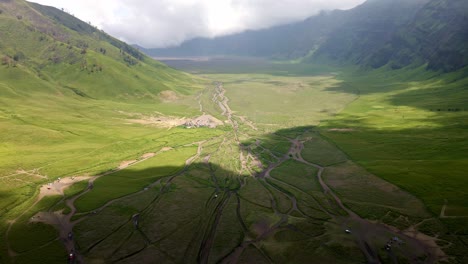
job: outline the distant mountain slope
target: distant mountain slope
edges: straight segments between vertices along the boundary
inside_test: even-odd
[[[59,93],[65,90],[74,91],[75,95],[93,98],[103,98],[117,100],[126,99],[136,99],[159,100],[159,92],[169,90],[178,93],[190,93],[193,76],[172,69],[148,57],[129,45],[112,37],[90,25],[58,9],[20,0],[1,0],[0,5],[0,49],[1,67],[16,71],[45,83],[53,90]],[[6,83],[15,80],[1,80]],[[13,92],[21,94],[21,89]],[[17,86],[12,85],[13,89]]]
[[[344,23],[346,16],[342,15],[343,11],[336,10],[331,12],[323,12],[318,15],[297,23],[273,27],[268,29],[249,31],[236,34],[211,39],[205,38],[197,38],[183,43],[178,47],[155,49],[143,49],[144,52],[151,56],[199,56],[222,55],[252,56],[261,57],[271,57],[281,59],[292,59],[306,56],[318,46],[319,46],[325,36]]]
[[[384,7],[378,5],[391,2],[380,0],[367,1],[361,8],[354,10],[356,17],[331,35],[316,53],[316,57],[324,57],[342,61],[346,61],[376,68],[389,64],[393,68],[399,68],[413,64],[428,64],[428,68],[434,70],[452,71],[460,69],[468,65],[468,2],[463,0],[433,0],[393,1],[392,5]],[[366,14],[374,14],[374,17],[366,17]]]
[[[418,10],[424,6],[429,0],[369,0],[358,7],[348,11],[348,16],[345,23],[326,37],[327,39],[320,47],[317,51],[313,59],[322,58],[326,58],[341,62],[352,62],[352,63],[369,65],[373,67],[379,67],[387,64],[379,60],[380,56],[374,57],[374,54],[380,51],[383,46],[392,41],[396,32],[407,24]]]
[[[186,42],[176,48],[144,50],[149,54],[155,56],[184,56],[229,55],[252,56],[286,59],[301,59],[305,61],[330,61],[347,64],[351,63],[373,68],[377,68],[388,65],[395,69],[413,64],[420,65],[428,63],[428,68],[433,70],[454,71],[468,66],[468,0],[369,0],[363,4],[351,10],[323,13],[298,23],[270,28],[265,30],[251,31],[213,39],[197,39]]]
[[[468,1],[462,0],[440,0],[438,1],[432,1],[421,10],[410,24],[399,32],[398,37],[405,40],[409,47],[407,51],[417,53],[420,57],[427,58],[429,68],[437,70],[451,71],[460,69],[468,65]]]

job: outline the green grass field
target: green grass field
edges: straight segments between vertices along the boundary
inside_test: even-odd
[[[466,70],[448,74],[432,72],[419,68],[369,70],[248,58],[220,58],[198,61],[171,61],[171,66],[195,74],[191,75],[150,59],[128,45],[65,13],[19,0],[0,2],[0,193],[0,263],[64,263],[72,249],[77,253],[78,262],[93,263],[362,263],[467,263],[468,239],[468,185],[466,172],[468,147],[468,98]],[[211,115],[222,122],[215,128],[185,126],[181,121],[203,115]],[[383,249],[387,241],[396,235],[404,242],[389,251]]]
[[[250,73],[231,65],[217,71],[205,65],[200,70],[192,91],[170,102],[143,100],[131,95],[128,100],[87,90],[90,83],[78,90],[101,98],[95,99],[78,96],[73,89],[59,89],[38,81],[41,89],[53,91],[53,96],[46,96],[34,90],[30,98],[12,89],[2,89],[0,115],[1,141],[1,209],[8,213],[0,215],[2,233],[6,233],[12,219],[17,219],[0,248],[1,261],[24,263],[59,263],[66,257],[55,229],[46,225],[29,223],[29,219],[39,211],[71,211],[61,199],[76,197],[74,221],[75,248],[88,263],[116,262],[125,263],[157,261],[217,263],[221,261],[244,262],[292,262],[362,263],[367,260],[358,241],[364,241],[383,259],[391,258],[382,248],[388,238],[395,234],[380,225],[385,224],[403,230],[410,227],[430,235],[454,263],[463,263],[466,237],[466,191],[463,168],[466,164],[466,113],[464,109],[466,79],[456,75],[432,76],[418,69],[396,72],[383,71],[363,72],[353,69],[334,69],[275,63],[272,69]],[[170,128],[128,122],[146,117],[193,117],[201,114],[200,105],[202,111],[221,120],[226,124],[215,129],[174,127]],[[90,192],[86,181],[75,184],[61,196],[47,197],[33,206],[40,185],[61,177],[105,174],[94,182]],[[401,260],[429,257],[411,238],[404,237],[407,243],[393,253]],[[21,77],[22,71],[10,70],[0,72],[4,77],[21,79],[18,85],[26,90],[37,81]],[[233,113],[223,115],[219,100],[226,99]],[[122,161],[142,161],[115,172]],[[347,209],[372,222],[349,217]],[[223,82],[224,99],[213,82]],[[304,162],[298,158],[294,142],[301,143],[300,155]],[[329,191],[325,191],[318,178],[319,171]],[[42,249],[45,255],[41,260],[33,256]],[[139,214],[138,229],[133,224],[134,214]],[[141,160],[146,153],[157,153],[153,158]],[[445,215],[453,218],[438,217],[446,202]],[[356,235],[343,232],[344,228],[352,228]],[[19,256],[10,257],[7,249],[15,251]],[[265,178],[257,178],[264,171],[269,171]],[[51,73],[72,70],[50,69]],[[342,209],[333,194],[344,204]],[[87,83],[85,75],[79,83]],[[27,240],[33,234],[37,239]]]
[[[359,91],[359,98],[335,118],[321,124],[322,133],[331,139],[353,159],[375,174],[418,196],[435,215],[439,214],[442,207],[447,199],[447,216],[468,216],[466,173],[468,143],[466,139],[467,119],[466,103],[468,99],[466,91],[467,79],[461,77],[459,72],[439,78],[435,77],[428,79],[427,73],[416,70],[390,74],[384,71],[360,76],[343,75],[354,89]],[[333,131],[333,128],[344,128],[348,131]],[[355,93],[345,88],[342,92]],[[415,75],[403,79],[411,73]]]

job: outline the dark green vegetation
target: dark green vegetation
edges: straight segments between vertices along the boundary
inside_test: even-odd
[[[4,59],[0,69],[0,233],[0,263],[64,263],[69,252],[74,249],[79,263],[273,263],[433,263],[437,262],[466,263],[468,203],[466,173],[467,160],[468,98],[466,68],[447,74],[426,71],[425,66],[391,70],[392,64],[378,70],[368,71],[295,62],[283,63],[252,59],[221,59],[203,62],[184,61],[173,64],[198,73],[200,77],[188,75],[151,60],[129,46],[58,10],[20,1],[0,1],[0,49]],[[185,128],[183,117],[196,117],[204,113],[224,121],[216,128]],[[403,18],[412,13],[412,4],[406,4]],[[374,8],[383,2],[376,0],[363,5]],[[383,248],[396,235],[391,251]],[[395,30],[404,22],[396,21]]]
[[[163,49],[144,50],[149,54],[156,56],[204,56],[223,55],[254,56],[281,59],[290,59],[310,62],[319,60],[327,63],[354,64],[370,68],[379,68],[387,64],[396,69],[411,65],[427,65],[428,69],[449,72],[458,70],[468,65],[467,31],[468,25],[468,2],[461,0],[371,0],[351,10],[341,11],[323,12],[302,22],[255,31],[251,31],[212,39],[195,39],[184,43],[179,47]]]
[[[294,99],[290,108],[281,104],[289,99],[283,92],[281,100],[266,99],[258,100],[256,111],[249,111],[250,99],[242,91],[249,91],[253,98],[275,97],[281,87],[286,91],[296,90],[304,81],[303,72],[295,71],[299,64],[270,64],[260,61],[260,65],[267,65],[262,69],[272,69],[272,75],[265,79],[266,74],[246,74],[254,69],[252,59],[234,60],[229,66],[221,67],[222,74],[211,74],[209,78],[220,78],[226,80],[227,94],[233,107],[239,114],[248,116],[258,127],[262,127],[262,120],[269,111],[263,112],[270,103],[277,106],[278,118],[284,113],[294,113],[294,107],[303,108],[302,119],[315,118],[321,122],[317,129],[324,138],[304,143],[302,155],[305,159],[323,166],[331,166],[324,174],[325,178],[334,188],[345,204],[361,216],[381,221],[402,229],[411,228],[411,218],[401,217],[388,209],[401,206],[407,215],[414,211],[410,203],[400,200],[404,196],[399,192],[379,198],[385,188],[376,183],[367,190],[369,173],[377,175],[420,198],[433,217],[418,224],[417,228],[427,234],[436,234],[452,243],[452,247],[444,249],[447,254],[459,256],[461,261],[466,245],[468,206],[466,173],[467,157],[467,106],[468,97],[465,70],[443,75],[427,71],[422,67],[391,71],[387,68],[370,72],[353,69],[344,69],[335,77],[328,79],[311,65],[303,65],[312,74],[320,74],[306,82],[318,88],[325,84],[325,91],[334,95],[322,95],[333,99],[336,104],[328,102],[320,95],[310,96],[309,110],[300,104],[300,99]],[[212,69],[209,62],[168,61],[171,65],[192,70],[199,64],[199,74],[211,73],[220,67],[221,59],[214,59]],[[325,108],[346,104],[338,101],[341,96],[350,100],[346,108],[337,115],[332,111],[325,115],[316,115],[321,111],[313,111],[314,107]],[[290,166],[286,179],[297,186],[306,186],[311,183],[290,175],[305,175],[309,172],[297,173],[298,165]],[[274,137],[270,137],[269,150],[274,146],[281,147]],[[363,167],[343,163],[347,156]],[[291,137],[299,135],[291,131],[274,133]],[[268,160],[264,150],[255,148],[257,155]],[[247,61],[247,67],[235,67],[239,61]],[[283,81],[288,78],[295,79],[296,85]],[[234,75],[225,75],[227,71],[238,72]],[[269,93],[261,93],[263,84]],[[388,205],[382,208],[382,200],[388,201]],[[281,124],[286,124],[295,119],[289,118]],[[337,151],[336,147],[342,149],[347,155]],[[343,178],[347,180],[346,184],[339,183]],[[439,241],[440,246],[446,243]]]

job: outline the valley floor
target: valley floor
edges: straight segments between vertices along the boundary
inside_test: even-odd
[[[185,263],[189,262],[212,263],[405,263],[464,262],[466,245],[466,191],[462,168],[468,163],[463,151],[466,146],[466,112],[440,113],[436,96],[426,105],[420,105],[428,91],[437,88],[430,82],[414,81],[382,86],[398,78],[393,75],[377,82],[378,73],[357,78],[326,70],[309,68],[309,75],[294,71],[296,64],[282,71],[231,74],[227,73],[199,72],[200,76],[213,81],[196,95],[185,98],[184,103],[163,113],[150,112],[146,107],[139,113],[121,104],[114,138],[120,138],[120,143],[101,146],[97,154],[111,156],[94,160],[79,160],[83,154],[55,161],[63,166],[60,170],[47,164],[41,167],[5,168],[1,180],[8,183],[26,181],[35,188],[29,199],[18,198],[17,207],[1,217],[5,238],[1,261],[20,263],[62,263],[71,251],[75,256],[74,263]],[[223,122],[215,128],[185,126],[159,127],[153,123],[124,123],[131,119],[162,120],[183,118],[182,105],[189,106],[193,116],[208,115]],[[443,101],[453,109],[463,107],[455,82],[445,88],[454,90]],[[431,193],[429,180],[446,175],[437,182],[438,193]],[[129,136],[124,136],[125,129],[130,128]],[[27,188],[18,183],[15,187]]]

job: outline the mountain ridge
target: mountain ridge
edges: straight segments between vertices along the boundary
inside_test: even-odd
[[[358,65],[363,67],[378,68],[388,65],[390,68],[397,69],[411,65],[427,65],[428,70],[448,72],[456,71],[468,66],[468,51],[466,47],[468,42],[468,4],[462,0],[417,0],[405,1],[369,0],[351,10],[324,12],[300,22],[259,30],[246,32],[212,39],[200,38],[185,42],[178,47],[162,49],[148,49],[142,50],[152,56],[205,56],[220,55],[253,56],[287,60],[293,59],[308,62],[320,62]]]

